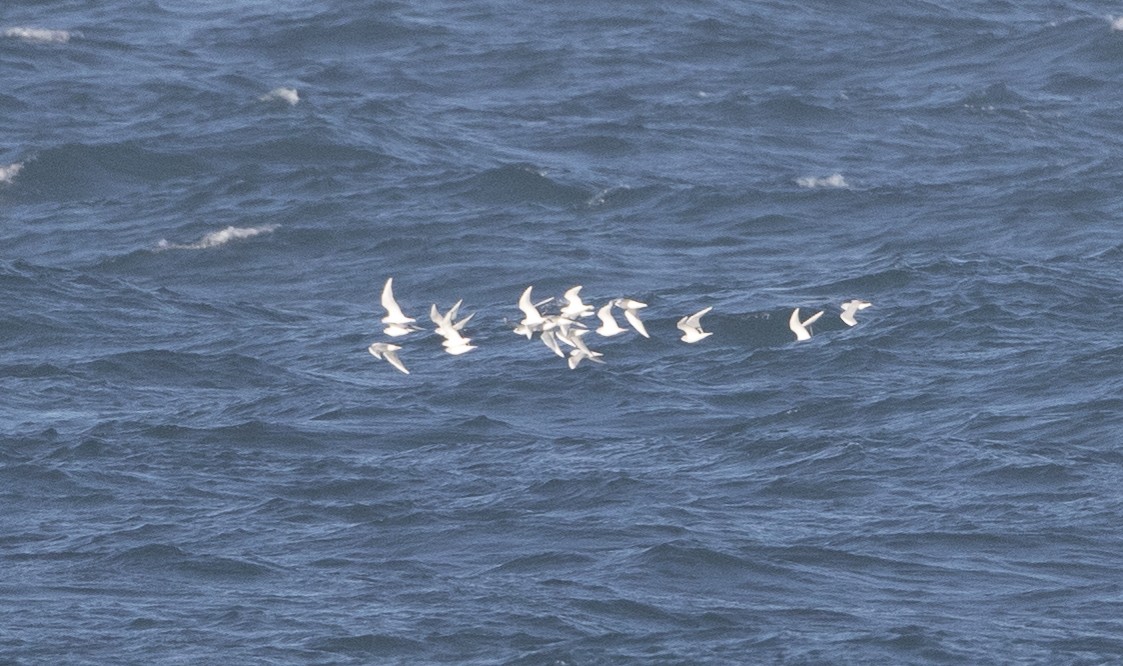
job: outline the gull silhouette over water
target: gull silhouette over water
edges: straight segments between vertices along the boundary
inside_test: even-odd
[[[796,336],[797,341],[803,341],[811,338],[811,333],[807,327],[811,325],[821,317],[824,312],[820,311],[805,320],[800,321],[800,308],[795,308],[792,313],[789,320],[789,327]]]
[[[604,355],[596,351],[591,351],[586,347],[576,347],[570,351],[567,361],[568,365],[571,370],[576,369],[582,360],[586,359],[598,363],[606,363],[600,358]]]
[[[437,327],[434,331],[444,339],[442,344],[446,352],[453,355],[461,355],[477,347],[470,344],[470,339],[464,336],[460,331],[469,320],[473,317],[474,313],[458,321],[454,321],[462,303],[462,299],[451,307],[446,314],[441,315],[435,303],[431,306],[430,318]]]
[[[842,304],[842,311],[840,315],[841,320],[849,326],[855,326],[857,322],[854,316],[857,311],[870,307],[872,303],[857,299],[853,299]]]
[[[541,341],[553,352],[560,357],[565,358],[566,354],[561,348],[554,330],[545,330],[540,335]]]
[[[709,306],[691,315],[683,317],[679,320],[676,326],[683,333],[681,340],[687,343],[695,343],[713,334],[702,329],[700,321],[703,316],[712,310],[712,306]]]
[[[405,374],[411,374],[399,357],[397,353],[402,347],[391,343],[375,342],[368,347],[368,351],[376,358],[381,360],[385,360],[398,370]]]
[[[611,311],[614,306],[614,302],[609,302],[600,308],[597,312],[597,316],[601,322],[601,326],[596,329],[596,332],[603,337],[611,337],[626,332],[628,329],[622,328],[613,316]]]
[[[594,310],[593,306],[583,303],[579,295],[583,286],[577,285],[565,292],[564,297],[567,303],[562,309],[560,313],[562,317],[569,319],[574,320],[592,315]]]
[[[646,338],[650,338],[643,323],[638,316],[638,310],[647,307],[647,304],[628,298],[615,299],[614,304],[623,311],[625,319],[633,329]]]
[[[405,315],[395,299],[392,286],[393,277],[387,279],[381,295],[381,304],[388,314],[380,320],[386,325],[384,332],[391,337],[397,337],[405,335],[420,329],[413,325],[416,320]]]
[[[528,339],[532,338],[533,333],[537,331],[542,331],[548,324],[547,320],[537,308],[553,299],[548,299],[537,304],[531,300],[531,295],[533,286],[528,286],[519,298],[518,305],[519,309],[523,312],[524,316],[522,320],[513,331],[519,334],[525,335]]]

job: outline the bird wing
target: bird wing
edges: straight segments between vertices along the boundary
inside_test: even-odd
[[[650,337],[643,323],[636,312],[632,309],[624,309],[624,316],[627,322],[641,335],[646,338]]]
[[[535,319],[541,316],[531,299],[532,286],[528,286],[519,298],[518,305],[519,309],[530,319]]]
[[[611,309],[613,305],[610,301],[597,311],[597,316],[605,327],[611,329],[618,328],[618,324],[611,313]]]
[[[554,333],[551,329],[546,331],[542,332],[541,337],[542,342],[557,355],[564,358],[565,354],[561,349]]]
[[[790,329],[794,332],[798,332],[803,326],[800,321],[799,316],[800,308],[795,308],[791,314],[789,321],[789,325]]]
[[[399,357],[395,350],[387,350],[384,354],[386,360],[393,366],[405,374],[410,374],[409,371]]]
[[[712,306],[709,306],[687,318],[688,323],[691,327],[696,328],[701,331],[700,321],[703,316],[712,310]]]
[[[471,313],[464,318],[459,321],[453,323],[452,326],[454,330],[458,331],[462,330],[465,325],[473,318],[476,313]]]
[[[387,279],[382,292],[381,299],[381,303],[384,309],[386,309],[389,318],[398,319],[405,319],[405,316],[395,299],[392,288],[392,277]]]
[[[635,300],[627,298],[618,298],[615,302],[618,307],[627,310],[633,310],[647,307],[647,304],[639,302]]]

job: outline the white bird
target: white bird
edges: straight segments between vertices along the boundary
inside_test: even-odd
[[[447,353],[454,355],[461,355],[477,347],[470,344],[470,339],[462,335],[459,330],[470,320],[474,313],[457,322],[454,320],[462,303],[462,299],[451,307],[447,313],[442,315],[435,304],[431,305],[430,318],[437,326],[435,332],[445,340],[441,343]]]
[[[807,340],[811,338],[811,334],[807,327],[816,321],[822,316],[823,312],[820,311],[805,320],[801,321],[799,316],[800,308],[795,308],[792,313],[789,320],[789,328],[796,336],[797,341]]]
[[[375,342],[368,347],[368,351],[377,359],[384,359],[401,372],[409,375],[409,371],[405,366],[399,357],[397,353],[401,348],[399,345],[389,343]]]
[[[478,347],[470,344],[471,340],[462,336],[457,332],[455,336],[447,338],[442,344],[446,352],[453,355],[461,355]]]
[[[386,326],[382,331],[387,335],[393,337],[400,337],[417,331],[419,329],[409,326],[404,326],[393,324]]]
[[[452,326],[454,330],[458,331],[462,330],[467,323],[477,314],[473,312],[465,317],[457,321],[452,321]]]
[[[460,300],[450,308],[448,312],[441,316],[436,304],[431,305],[430,318],[437,327],[435,331],[438,335],[447,338],[457,335],[472,318],[475,314],[475,312],[458,321],[455,320],[463,300]]]
[[[431,304],[430,315],[430,319],[437,327],[434,332],[444,337],[447,329],[451,329],[451,318],[460,302],[453,306],[445,316],[441,314],[436,304]]]
[[[541,341],[559,357],[565,358],[566,354],[561,348],[559,343],[553,330],[544,330],[540,336]]]
[[[590,351],[581,337],[589,333],[588,329],[581,328],[581,329],[566,330],[564,338],[560,329],[557,334],[558,339],[565,343],[589,356],[601,356],[601,354]]]
[[[615,305],[623,311],[626,321],[641,335],[646,338],[650,337],[638,315],[638,310],[647,307],[647,304],[626,298],[621,298],[614,301]]]
[[[382,292],[381,301],[383,308],[387,311],[387,315],[381,319],[382,323],[386,324],[385,333],[393,337],[405,335],[420,329],[412,325],[416,320],[405,315],[396,301],[393,294],[392,277],[387,279]]]
[[[580,362],[585,359],[599,363],[606,363],[600,358],[603,354],[580,348],[575,348],[570,353],[567,362],[570,369],[576,369]]]
[[[872,303],[854,299],[842,304],[842,311],[840,315],[841,320],[849,326],[855,326],[857,322],[854,316],[857,311],[870,307]]]
[[[597,316],[603,324],[595,330],[597,333],[604,337],[611,337],[626,332],[626,329],[620,326],[613,316],[611,310],[614,304],[613,302],[609,302],[600,308],[597,312]]]
[[[574,320],[592,315],[594,311],[593,306],[584,304],[579,295],[582,286],[575,286],[565,292],[564,297],[567,303],[561,310],[561,316],[569,319]]]
[[[703,330],[700,323],[701,317],[713,310],[711,305],[692,315],[682,317],[677,324],[677,328],[683,332],[681,340],[687,343],[695,343],[713,334]]]
[[[543,331],[554,331],[556,339],[571,346],[577,346],[572,340],[575,335],[582,335],[587,332],[587,328],[583,323],[569,319],[561,315],[555,315],[546,317],[547,322]]]
[[[528,286],[521,295],[518,304],[519,309],[524,313],[524,318],[515,329],[515,333],[524,334],[529,340],[532,336],[533,332],[542,330],[546,323],[546,320],[539,311],[537,306],[531,299],[532,286]]]

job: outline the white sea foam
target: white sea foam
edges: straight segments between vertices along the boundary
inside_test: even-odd
[[[609,197],[614,195],[619,192],[626,192],[631,190],[632,188],[628,186],[616,186],[603,189],[586,201],[586,206],[593,207],[604,205]]]
[[[15,163],[4,166],[0,166],[0,183],[10,184],[23,168],[23,163]]]
[[[23,27],[14,27],[3,30],[4,37],[20,39],[28,42],[49,43],[68,43],[72,37],[80,36],[80,33],[70,32],[71,31]]]
[[[847,188],[849,185],[841,173],[837,173],[824,177],[803,177],[796,179],[796,184],[801,187],[810,188]]]
[[[1123,16],[1116,16],[1108,15],[1107,18],[1113,31],[1123,31]]]
[[[245,239],[273,231],[280,225],[265,225],[257,227],[246,227],[242,228],[230,226],[218,231],[207,234],[195,243],[183,244],[171,243],[163,238],[158,244],[158,248],[162,250],[171,249],[207,249],[221,246],[233,240]]]
[[[284,101],[291,105],[296,105],[300,100],[299,93],[295,88],[283,87],[279,87],[272,90],[268,93],[260,97],[260,101],[268,101],[279,100]]]

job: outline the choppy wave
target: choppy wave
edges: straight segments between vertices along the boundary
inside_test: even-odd
[[[10,38],[19,39],[27,42],[48,43],[66,43],[75,37],[80,37],[81,33],[64,30],[26,27],[12,27],[4,30],[3,36]]]
[[[259,235],[270,233],[277,229],[280,225],[264,225],[255,227],[240,227],[229,226],[218,231],[208,233],[198,240],[192,243],[174,243],[162,238],[156,246],[161,250],[189,250],[208,249],[222,246],[232,241],[252,238]]]
[[[566,183],[547,170],[527,164],[509,164],[477,173],[454,184],[468,196],[485,202],[504,203],[535,203],[549,205],[579,205],[590,201],[596,194],[578,185]]]
[[[814,189],[817,188],[833,188],[840,189],[849,187],[849,183],[841,173],[835,173],[828,176],[824,176],[820,177],[812,176],[801,177],[796,179],[796,184],[804,188]]]
[[[35,151],[28,159],[22,160],[19,175],[19,196],[28,201],[46,201],[105,199],[171,179],[199,177],[204,173],[197,155],[163,150],[168,146],[153,145],[135,141],[122,142],[62,143]]]
[[[1117,84],[1123,41],[1110,10],[1068,0],[1015,3],[650,3],[631,13],[612,3],[186,2],[7,2],[6,26],[75,26],[90,38],[35,42],[0,27],[3,180],[0,184],[0,566],[9,581],[0,600],[1,662],[55,663],[373,662],[538,664],[761,663],[1118,663],[1123,657],[1118,611],[1119,433],[1123,432],[1122,305]],[[641,316],[651,334],[585,339],[608,363],[571,369],[541,343],[515,335],[518,296],[529,282],[544,299],[579,283],[590,303],[625,295],[649,304]],[[408,378],[365,351],[382,333],[379,287],[394,274],[403,308],[430,329],[401,339]],[[475,351],[447,355],[423,314],[463,299]],[[796,342],[787,321],[793,308],[825,312],[808,341]],[[699,345],[681,343],[677,319],[711,304]],[[850,329],[838,317],[840,302],[856,296],[874,302]],[[297,106],[263,92],[296,87]]]
[[[299,93],[296,88],[286,87],[278,87],[265,94],[260,97],[260,101],[282,101],[294,106],[300,101]]]
[[[0,183],[11,184],[15,178],[23,168],[24,164],[19,162],[0,167]]]

